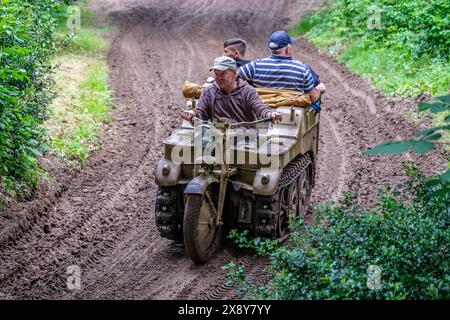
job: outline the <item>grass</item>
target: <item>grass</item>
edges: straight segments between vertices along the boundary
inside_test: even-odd
[[[369,75],[373,84],[385,92],[403,95],[416,96],[422,93],[427,92],[435,95],[446,94],[450,80],[450,64],[437,60],[433,61],[425,57],[419,59],[415,59],[409,56],[408,52],[395,48],[378,48],[374,45],[362,45],[358,43],[354,43],[346,47],[348,48],[339,56],[338,60],[345,63],[353,72],[363,75]]]
[[[338,34],[338,30],[331,30],[325,27],[325,16],[320,12],[316,14],[311,14],[303,16],[299,23],[290,30],[290,33],[295,36],[305,36],[309,39],[318,47],[322,48],[327,47],[331,47],[332,45],[339,44],[341,38]]]
[[[338,61],[344,63],[353,72],[369,79],[371,83],[385,93],[401,96],[415,97],[423,93],[428,93],[434,96],[449,94],[450,76],[450,63],[448,58],[432,59],[426,55],[417,58],[412,53],[412,47],[400,45],[386,45],[374,42],[368,37],[351,37],[348,27],[342,26],[330,27],[334,8],[326,7],[317,12],[306,16],[291,30],[291,34],[295,36],[303,35],[320,48],[325,49],[331,54],[335,56]],[[443,125],[446,114],[434,115],[433,123],[437,126]],[[444,133],[443,141],[450,141],[450,133]],[[418,117],[418,122],[423,117]]]
[[[57,38],[62,44],[59,54],[63,54],[68,52],[86,54],[101,54],[108,48],[108,42],[101,37],[109,30],[108,21],[106,15],[97,14],[86,9],[85,7],[89,1],[82,1],[80,5],[80,29],[70,30],[68,28],[66,22],[68,18],[68,6],[64,4],[61,5],[57,30]]]
[[[77,32],[73,36],[71,44],[64,50],[69,52],[76,53],[94,54],[103,52],[107,49],[108,45],[107,41],[100,36],[105,33],[107,29],[82,29]]]
[[[70,165],[79,166],[89,157],[92,151],[100,147],[99,136],[103,123],[110,121],[111,117],[109,111],[112,104],[112,93],[108,85],[108,69],[105,57],[105,53],[109,43],[101,37],[109,29],[104,25],[95,25],[94,14],[82,8],[82,28],[72,33],[64,28],[64,24],[60,22],[59,39],[68,39],[53,60],[57,70],[55,76],[57,96],[51,106],[52,117],[45,123],[48,133],[50,152],[65,160]]]
[[[108,71],[105,61],[68,54],[58,57],[59,71],[56,80],[59,94],[51,105],[52,115],[46,126],[49,131],[51,151],[71,164],[75,165],[80,164],[86,160],[92,151],[99,147],[98,136],[103,122],[110,120],[109,109],[111,105],[111,93],[107,85]]]

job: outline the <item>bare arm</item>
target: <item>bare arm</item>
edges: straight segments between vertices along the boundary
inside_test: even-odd
[[[326,91],[326,87],[325,84],[321,83],[317,85],[316,88],[317,89],[322,93],[324,93]]]
[[[251,107],[254,114],[258,117],[263,118],[272,117],[272,121],[277,121],[281,120],[281,114],[278,112],[274,111],[263,102],[256,91],[256,90],[252,89],[250,94],[249,97],[249,101],[250,107]]]
[[[321,93],[321,92],[317,87],[315,88],[310,92],[309,93],[310,98],[312,103],[313,103],[319,100]]]

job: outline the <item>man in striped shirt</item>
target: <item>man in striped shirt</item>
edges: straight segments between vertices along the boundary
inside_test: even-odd
[[[320,81],[318,77],[310,67],[297,60],[293,59],[292,54],[292,48],[291,44],[296,43],[295,39],[290,37],[286,31],[276,31],[271,36],[268,44],[271,54],[268,58],[253,61],[239,68],[239,76],[255,87],[265,87],[277,89],[291,89],[309,94],[314,108],[314,104],[319,100],[321,93],[325,91],[325,86],[322,84],[319,85]]]

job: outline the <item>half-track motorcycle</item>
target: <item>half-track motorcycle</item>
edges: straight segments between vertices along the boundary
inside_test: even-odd
[[[248,229],[253,237],[283,239],[289,231],[289,221],[301,215],[305,215],[308,209],[315,178],[315,168],[317,160],[320,113],[306,107],[282,106],[276,109],[282,114],[282,120],[275,124],[269,119],[263,119],[252,122],[232,123],[227,119],[223,118],[210,122],[194,118],[193,123],[183,122],[181,128],[175,130],[164,142],[164,158],[157,164],[155,178],[158,186],[155,209],[156,224],[161,236],[184,243],[187,254],[193,261],[199,264],[207,262],[220,247],[225,231],[234,228],[240,230]],[[189,102],[195,107],[195,98]]]

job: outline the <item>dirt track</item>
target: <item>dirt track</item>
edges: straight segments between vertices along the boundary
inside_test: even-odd
[[[225,273],[220,267],[234,257],[245,264],[253,277],[258,278],[267,263],[228,247],[205,266],[196,266],[184,255],[184,249],[159,236],[154,223],[154,207],[155,187],[153,174],[154,166],[162,154],[161,141],[180,122],[179,113],[185,105],[180,89],[185,79],[201,83],[208,75],[208,67],[213,59],[222,53],[222,39],[239,35],[249,41],[248,59],[266,56],[266,39],[273,30],[291,27],[307,6],[298,1],[174,0],[170,1],[142,0],[97,0],[92,2],[96,10],[110,13],[112,20],[112,44],[108,58],[111,71],[111,85],[115,92],[114,122],[105,131],[102,150],[95,153],[86,167],[77,172],[66,170],[53,159],[43,158],[43,164],[55,178],[50,187],[44,184],[34,201],[13,204],[1,218],[0,245],[0,297],[12,298],[197,299],[226,299],[240,297],[231,287],[225,285]],[[362,158],[361,153],[370,147],[387,140],[410,136],[414,129],[402,115],[405,110],[416,110],[416,101],[394,101],[370,87],[367,82],[353,75],[343,66],[318,51],[304,39],[295,46],[294,56],[312,66],[329,88],[324,100],[325,107],[322,114],[319,167],[314,199],[315,203],[338,199],[341,192],[347,189],[359,191],[359,201],[371,205],[377,190],[389,180],[405,178],[400,167],[405,156],[385,158]],[[81,267],[82,290],[69,291],[66,286],[67,268],[70,264]],[[436,173],[442,166],[442,157],[438,155],[422,165],[427,172]]]

